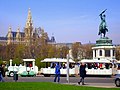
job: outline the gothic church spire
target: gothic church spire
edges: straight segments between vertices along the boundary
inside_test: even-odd
[[[32,42],[33,34],[33,28],[32,17],[30,8],[29,7],[28,14],[26,23],[25,27],[25,31],[24,29],[25,33],[25,40],[26,44],[30,44]]]
[[[32,27],[33,25],[32,20],[31,9],[29,7],[28,14],[26,24],[25,28]]]

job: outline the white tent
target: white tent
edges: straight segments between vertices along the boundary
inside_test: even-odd
[[[41,61],[42,62],[67,62],[67,59],[63,58],[64,59],[60,58],[47,58]],[[71,63],[76,63],[71,59],[69,59],[70,64]]]
[[[35,61],[35,59],[23,59],[23,61]]]
[[[120,61],[117,61],[117,63],[120,63]]]
[[[99,59],[101,60],[95,59],[84,59],[78,62],[81,63],[79,62],[83,63],[81,62],[86,63],[113,63],[109,60],[105,59]]]

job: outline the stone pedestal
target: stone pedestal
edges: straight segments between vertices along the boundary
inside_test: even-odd
[[[107,37],[102,37],[98,40],[96,40],[96,46],[112,46],[112,40]]]
[[[111,60],[115,59],[115,46],[112,44],[112,40],[107,37],[102,37],[98,40],[96,40],[96,46],[92,48],[93,50],[93,59],[107,59]]]

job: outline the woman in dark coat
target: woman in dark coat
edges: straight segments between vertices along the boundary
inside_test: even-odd
[[[5,77],[5,73],[4,68],[5,65],[3,63],[0,67],[0,81],[3,82],[4,82],[4,78],[2,77]]]
[[[86,75],[86,72],[84,63],[83,62],[80,66],[80,71],[79,69],[80,77],[81,77],[79,83],[78,81],[79,86],[82,81],[82,85],[84,85],[84,79]]]

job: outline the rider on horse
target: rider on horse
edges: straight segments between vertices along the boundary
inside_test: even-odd
[[[108,33],[108,30],[106,24],[105,17],[105,13],[103,16],[103,13],[108,9],[105,10],[99,15],[101,19],[101,22],[99,27],[99,31],[98,35],[101,35],[101,37],[103,32],[105,38],[106,30]]]

